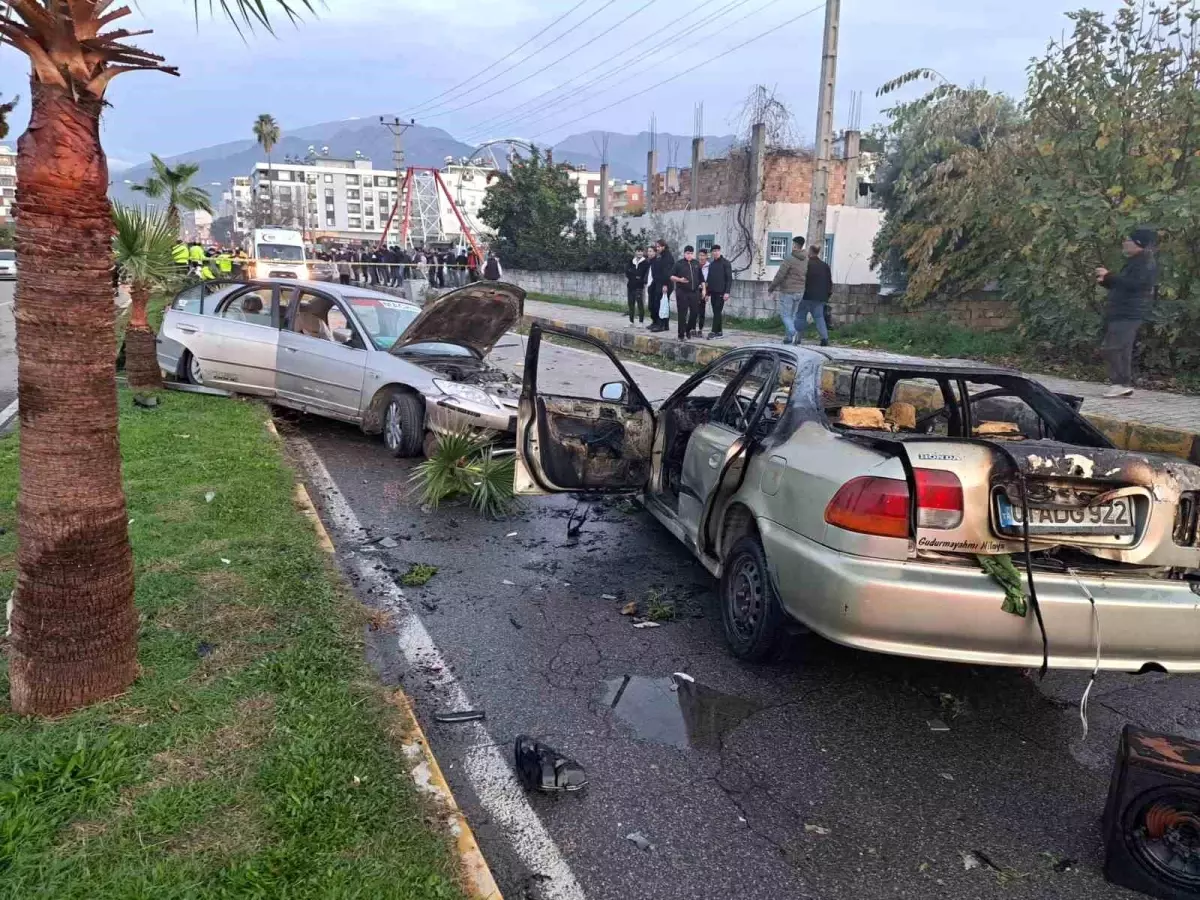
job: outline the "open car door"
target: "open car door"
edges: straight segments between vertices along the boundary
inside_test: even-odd
[[[536,324],[531,327],[525,359],[516,442],[515,494],[532,495],[560,492],[624,492],[641,490],[650,479],[656,419],[650,403],[621,363],[601,341],[574,333]],[[543,334],[559,335],[567,344],[587,345],[588,351],[543,344]],[[586,376],[578,373],[581,352],[595,353],[595,362],[586,366]]]

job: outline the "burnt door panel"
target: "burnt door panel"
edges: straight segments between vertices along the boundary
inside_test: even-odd
[[[541,469],[551,485],[566,490],[642,486],[650,477],[654,421],[648,408],[633,410],[609,403],[571,398],[538,396],[537,402]]]

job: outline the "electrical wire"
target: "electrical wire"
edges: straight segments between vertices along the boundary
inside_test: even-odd
[[[630,100],[634,99],[678,79],[700,67],[711,62],[711,58],[707,58],[675,74],[652,85],[605,106],[563,123],[557,124],[554,128],[563,128],[585,120],[599,113],[604,112]],[[777,33],[782,29],[824,8],[823,2],[808,10],[771,28],[722,51],[724,55],[741,49],[763,38]],[[538,137],[553,129],[546,129],[530,137]]]
[[[507,123],[509,117],[521,110],[535,105],[537,101],[563,90],[580,78],[604,66],[612,66],[595,79],[590,80],[580,87],[585,88],[604,78],[609,74],[636,63],[651,53],[659,51],[657,47],[642,52],[635,58],[622,63],[618,60],[638,49],[638,45],[634,44],[615,56],[611,56],[580,72],[561,84],[555,86],[507,110],[480,121],[472,132],[479,136],[485,128],[490,130]],[[688,12],[694,15],[717,0],[705,0]],[[660,26],[658,30],[669,27],[670,22]],[[527,109],[518,119],[532,111]],[[746,0],[735,0],[734,6]],[[711,23],[711,18],[700,24]],[[651,33],[658,33],[656,29],[651,29]],[[719,9],[716,15],[722,14]]]
[[[1095,599],[1092,594],[1075,569],[1069,567],[1068,572],[1074,579],[1090,602],[1092,623],[1095,635],[1096,654],[1094,667],[1080,702],[1080,716],[1082,727],[1082,739],[1086,741],[1089,731],[1088,711],[1090,694],[1098,676],[1101,660],[1101,631],[1099,617]]]
[[[463,87],[501,63],[508,59],[567,18],[591,0],[579,0],[579,2],[516,48],[463,81],[423,102],[406,113],[409,117],[433,103],[435,107],[443,104],[434,102],[441,98]]]
[[[593,94],[591,100],[611,91],[620,85],[640,77],[646,73],[661,67],[661,48],[656,46],[650,48],[631,61],[617,66],[592,80],[590,84],[605,82],[603,89]],[[514,122],[505,123],[503,127],[511,128],[515,121],[528,120],[523,127],[526,128],[559,114],[557,110],[546,111],[587,91],[589,84],[585,84],[564,96],[549,102],[540,110],[534,110],[517,118]],[[697,30],[713,24],[721,17],[750,0],[734,0],[726,8],[707,20],[694,25],[680,34],[678,38],[686,37]],[[767,2],[742,16],[731,24],[735,25],[762,12],[781,0],[767,0]],[[649,56],[654,56],[649,65],[641,66],[630,71],[629,67]],[[617,71],[626,71],[622,77],[614,81],[608,81],[607,77]]]
[[[659,0],[648,0],[643,5],[600,34],[588,39],[585,43],[573,48],[558,58],[513,83],[463,105],[425,116],[425,118],[434,118],[455,113],[478,105],[517,87],[574,55],[599,38],[603,37],[654,3]],[[617,0],[610,0],[605,5],[579,24],[581,25],[597,14],[613,4]]]

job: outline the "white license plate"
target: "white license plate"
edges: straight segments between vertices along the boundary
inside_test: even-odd
[[[1034,534],[1086,535],[1131,537],[1135,531],[1135,525],[1132,498],[1125,497],[1086,507],[1030,508],[1029,533]],[[1010,533],[1023,533],[1023,508],[1011,504],[1003,495],[998,500],[998,510],[1001,530]]]

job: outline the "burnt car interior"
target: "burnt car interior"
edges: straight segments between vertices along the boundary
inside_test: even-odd
[[[710,423],[720,425],[732,432],[759,440],[770,434],[786,409],[796,375],[795,366],[768,353],[759,353],[730,358],[661,410],[664,422],[662,481],[664,498],[669,504],[678,501],[689,440],[697,428]]]
[[[1111,448],[1111,443],[1076,412],[1081,398],[1055,395],[1035,382],[1021,376],[987,372],[931,368],[859,366],[850,370],[847,389],[844,373],[834,372],[835,390],[823,392],[824,412],[836,431],[882,431],[896,434],[957,438],[985,438],[996,441],[1050,440],[1084,447]]]
[[[534,402],[535,416],[529,427],[536,427],[542,473],[552,486],[562,489],[583,491],[611,489],[615,486],[625,486],[632,490],[641,489],[650,478],[655,422],[651,406],[620,362],[610,356],[626,388],[624,400],[605,400],[598,392],[596,398],[537,392],[541,331],[532,330],[527,344],[525,369],[529,376],[525,396]],[[527,434],[517,439],[529,440]]]

